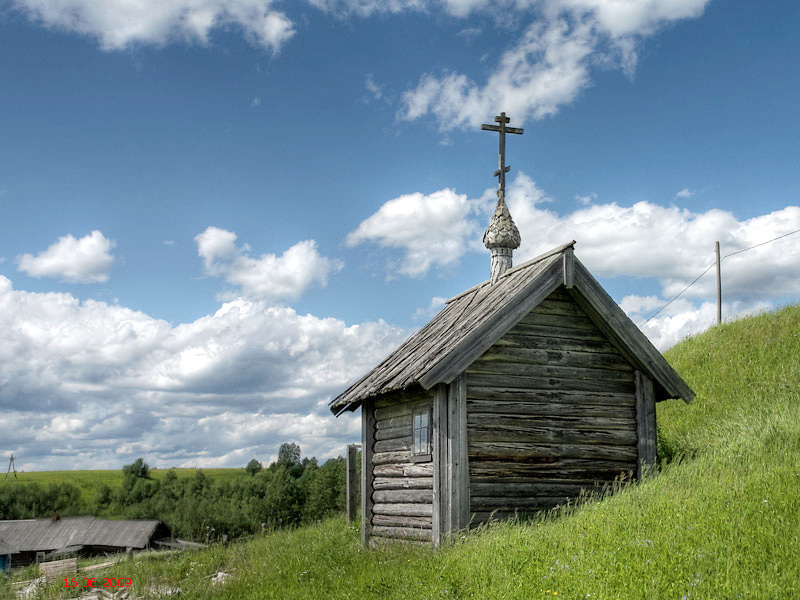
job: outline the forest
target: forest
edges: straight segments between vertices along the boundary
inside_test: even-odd
[[[198,470],[191,477],[179,477],[175,470],[169,470],[159,479],[152,477],[151,470],[142,458],[124,466],[122,484],[116,489],[102,484],[93,499],[87,499],[78,487],[69,483],[0,485],[0,519],[20,519],[91,514],[97,517],[132,519],[157,519],[165,523],[176,537],[202,542],[233,539],[259,532],[310,523],[344,512],[346,499],[345,482],[346,473],[345,460],[339,457],[319,465],[315,457],[301,459],[301,449],[296,443],[285,443],[280,446],[277,460],[265,468],[253,458],[243,470],[243,475],[232,480],[214,480]]]

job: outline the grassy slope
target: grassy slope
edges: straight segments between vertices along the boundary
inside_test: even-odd
[[[800,587],[800,395],[800,307],[721,326],[675,347],[667,356],[699,395],[691,406],[671,401],[660,405],[658,415],[663,452],[674,459],[657,474],[608,498],[528,524],[502,523],[473,533],[436,552],[424,548],[398,546],[369,551],[359,546],[356,528],[336,519],[311,528],[268,535],[248,542],[165,558],[122,563],[109,575],[132,577],[139,592],[153,597],[159,588],[181,586],[181,598],[629,598],[796,598]],[[234,578],[224,586],[212,586],[209,577],[219,570],[230,572]],[[54,586],[42,596],[59,597],[64,593]]]
[[[18,473],[16,481],[12,474],[6,483],[4,474],[0,485],[8,485],[30,483],[36,482],[41,485],[68,483],[78,487],[81,491],[84,501],[93,501],[98,490],[102,485],[106,485],[112,489],[116,489],[122,484],[123,476],[121,468],[114,470],[79,470],[57,471],[38,471]],[[244,469],[202,469],[204,474],[213,480],[232,480],[246,475]],[[178,478],[185,478],[194,476],[198,469],[175,469]],[[153,479],[162,479],[169,470],[163,469],[157,469],[150,472]]]

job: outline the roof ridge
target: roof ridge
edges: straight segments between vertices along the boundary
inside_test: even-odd
[[[533,258],[507,270],[497,281],[501,280],[511,274],[522,269],[527,268],[549,257],[563,252],[568,248],[574,247],[577,241],[573,240],[569,242],[561,245]],[[444,304],[448,304],[470,293],[476,292],[485,286],[491,284],[491,280],[486,280],[448,299]]]

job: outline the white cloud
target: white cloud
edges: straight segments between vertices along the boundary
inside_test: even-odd
[[[262,101],[261,96],[257,96],[252,99],[251,104],[251,108],[255,108],[261,105]]]
[[[388,201],[375,213],[360,223],[357,229],[346,236],[346,243],[350,248],[369,241],[385,248],[399,249],[404,253],[400,260],[390,262],[388,266],[389,276],[397,274],[420,278],[433,267],[442,267],[455,264],[479,236],[477,223],[470,217],[479,209],[479,202],[467,200],[467,196],[447,188],[427,195],[419,193],[406,194]]]
[[[648,0],[641,2],[622,2],[618,0],[563,0],[490,2],[486,0],[446,0],[445,5],[451,14],[462,17],[478,10],[515,11],[519,18],[526,16],[532,19],[524,32],[501,57],[483,84],[471,80],[466,75],[451,71],[423,74],[416,87],[405,92],[399,118],[411,121],[432,113],[442,130],[460,127],[475,127],[502,109],[512,116],[518,125],[529,119],[539,119],[555,114],[560,107],[573,101],[582,90],[590,84],[590,69],[596,65],[617,67],[632,75],[637,59],[637,46],[642,38],[652,34],[662,26],[675,20],[700,16],[708,0]]]
[[[45,26],[90,36],[97,39],[104,50],[120,50],[135,44],[148,44],[163,45],[176,40],[207,44],[212,30],[231,24],[241,27],[245,35],[252,43],[276,52],[294,35],[293,24],[285,14],[272,8],[273,0],[140,0],[133,2],[126,0],[12,0],[12,4],[28,15],[31,20],[39,22]]]
[[[151,465],[166,466],[243,466],[253,455],[264,461],[283,441],[299,441],[305,453],[327,458],[343,451],[344,444],[359,437],[352,417],[333,419],[326,402],[400,343],[410,333],[378,321],[347,326],[342,320],[297,314],[293,309],[240,298],[224,304],[214,314],[177,326],[130,309],[90,300],[82,302],[69,294],[35,293],[14,290],[10,281],[0,275],[0,407],[4,421],[0,452],[16,452],[26,469],[68,468],[77,463],[114,469],[142,454]]]
[[[428,321],[436,315],[444,306],[448,298],[440,296],[434,296],[427,307],[423,308],[418,308],[413,315],[413,319],[416,321]]]
[[[597,198],[597,193],[588,193],[590,194],[578,195],[575,196],[575,200],[585,207],[593,203]]]
[[[393,14],[409,11],[423,11],[427,9],[429,4],[429,0],[309,0],[310,4],[323,11],[335,14],[341,17],[355,16],[362,17],[368,17],[374,14],[388,13]]]
[[[116,245],[114,241],[108,239],[97,229],[82,238],[77,239],[70,234],[64,236],[44,251],[35,256],[31,254],[24,254],[17,257],[18,268],[33,277],[57,277],[64,281],[75,283],[107,282],[114,260],[111,250]]]
[[[226,282],[239,288],[244,297],[271,300],[290,300],[298,298],[313,284],[325,285],[329,275],[341,269],[343,265],[340,261],[320,256],[315,240],[301,241],[289,248],[280,256],[273,254],[264,254],[257,258],[250,257],[248,244],[238,247],[234,244],[237,238],[235,233],[212,226],[195,237],[198,248],[198,254],[203,260],[206,275],[224,278]],[[224,298],[234,298],[237,293],[225,293]]]
[[[372,100],[381,100],[383,96],[382,86],[376,83],[372,74],[368,73],[365,80],[365,86],[367,90],[370,94]]]
[[[677,198],[681,198],[686,199],[691,197],[695,195],[696,191],[695,190],[691,190],[688,188],[683,188],[683,189],[676,193],[675,197]]]

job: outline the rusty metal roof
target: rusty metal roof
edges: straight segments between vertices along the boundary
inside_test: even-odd
[[[147,546],[150,538],[155,532],[160,522],[156,520],[132,521],[97,520],[92,517],[78,517],[80,518],[42,519],[0,521],[0,536],[14,552],[55,550],[72,546],[101,546],[143,548]]]

